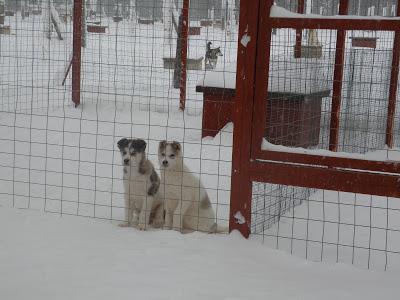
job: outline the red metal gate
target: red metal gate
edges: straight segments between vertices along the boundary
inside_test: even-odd
[[[322,17],[300,17],[293,15],[289,16],[269,17],[273,1],[242,1],[241,7],[236,86],[237,87],[234,114],[234,130],[232,172],[232,186],[230,216],[230,230],[238,229],[246,238],[250,233],[252,185],[253,181],[356,193],[392,197],[400,197],[400,165],[398,161],[382,160],[382,161],[336,155],[338,148],[343,76],[344,57],[346,30],[393,31],[394,35],[392,63],[386,122],[386,144],[388,148],[393,148],[394,119],[396,104],[400,48],[400,18],[375,18],[330,17],[328,21]],[[268,93],[268,77],[270,65],[271,35],[274,28],[289,28],[296,29],[299,37],[302,29],[324,29],[337,31],[329,135],[329,155],[324,155],[305,151],[301,153],[282,149],[276,150],[262,150],[261,146],[265,132],[263,125],[267,122],[267,107],[265,103]],[[339,15],[347,15],[349,0],[340,0]],[[301,0],[297,11],[302,12],[304,6]],[[397,16],[400,16],[400,6],[397,4]],[[296,48],[302,42],[296,37]]]

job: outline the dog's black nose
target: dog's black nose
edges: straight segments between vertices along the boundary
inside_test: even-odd
[[[129,163],[129,159],[125,159],[124,161],[124,165],[125,163],[126,165]]]
[[[168,161],[165,160],[161,163],[165,166],[169,165],[168,164]]]

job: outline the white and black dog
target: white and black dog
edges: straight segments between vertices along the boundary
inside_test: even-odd
[[[223,56],[222,51],[221,53],[220,47],[215,48],[211,48],[211,46],[212,42],[207,42],[205,58],[205,68],[208,69],[213,69],[216,67],[218,59],[219,56]]]
[[[125,220],[128,221],[120,226],[134,226],[143,231],[150,223],[155,227],[161,227],[164,222],[164,215],[162,199],[159,195],[160,179],[154,168],[153,164],[146,158],[146,142],[141,139],[128,139],[124,138],[118,141],[118,147],[121,153],[123,168],[123,179],[125,196]]]
[[[180,143],[174,142],[160,141],[158,152],[161,176],[160,193],[164,196],[165,218],[165,228],[170,229],[173,227],[178,229],[183,233],[195,231],[196,230],[210,233],[219,232],[227,232],[227,228],[217,228],[216,217],[206,190],[199,179],[193,174],[190,171],[183,161],[182,149]]]

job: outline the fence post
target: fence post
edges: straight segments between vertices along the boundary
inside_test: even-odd
[[[400,55],[400,30],[396,29],[395,33],[392,58],[392,64],[390,86],[389,90],[388,113],[386,131],[386,145],[390,148],[392,148],[394,143],[393,136],[394,127],[394,123],[396,108],[396,104],[397,92],[399,67]],[[397,7],[396,16],[400,16],[400,0],[397,0]]]
[[[180,109],[183,110],[185,109],[186,93],[187,68],[187,55],[188,39],[189,17],[189,0],[183,0],[182,17],[182,24],[181,31],[182,29],[181,40],[181,67],[180,90]]]
[[[73,17],[73,47],[72,70],[72,100],[76,108],[80,104],[81,80],[81,58],[82,36],[82,18],[83,0],[74,0]]]
[[[254,98],[254,92],[256,61],[258,34],[258,27],[260,7],[260,0],[255,1],[241,1],[240,6],[240,14],[237,63],[236,80],[236,91],[233,114],[234,125],[233,138],[232,170],[229,227],[229,231],[236,230],[241,232],[243,236],[247,238],[250,234],[251,218],[252,183],[250,177],[249,166],[251,159],[252,129],[252,125]],[[272,0],[268,0],[268,5],[272,5]],[[249,41],[244,44],[244,40]]]
[[[345,43],[346,31],[341,29],[337,31],[336,52],[335,57],[334,80],[333,84],[332,101],[331,116],[330,125],[329,146],[329,150],[336,152],[338,149],[339,136],[340,114],[342,95],[343,71],[344,71]],[[348,12],[349,0],[340,0],[339,5],[339,15],[346,15]]]
[[[294,57],[296,58],[300,58],[301,56],[301,52],[302,36],[303,30],[301,29],[296,29],[296,40],[295,44]],[[304,0],[298,0],[297,9],[297,13],[304,14]]]

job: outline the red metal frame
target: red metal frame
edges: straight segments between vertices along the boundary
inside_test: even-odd
[[[393,147],[393,139],[394,119],[396,104],[397,87],[398,79],[399,68],[400,54],[400,31],[397,25],[395,33],[392,59],[391,81],[390,82],[388,112],[386,134],[386,143],[389,147]],[[398,1],[396,16],[400,16],[400,1]]]
[[[396,32],[393,51],[393,65],[390,89],[387,128],[387,145],[391,148],[393,141],[393,121],[395,109],[400,51],[400,23],[399,19],[366,20],[349,18],[343,19],[327,18],[271,18],[269,13],[274,0],[260,0],[258,1],[241,1],[236,92],[234,111],[234,124],[230,226],[230,230],[237,229],[246,237],[250,234],[252,181],[257,181],[288,185],[394,197],[400,197],[400,163],[393,161],[375,161],[335,156],[326,156],[310,154],[272,151],[262,151],[261,146],[265,128],[259,124],[266,124],[266,110],[265,99],[267,99],[271,33],[273,28],[314,29],[327,29],[338,30],[336,50],[330,137],[330,150],[337,151],[339,116],[343,70],[345,30],[388,30]],[[349,0],[340,0],[339,14],[346,14]],[[251,35],[251,42],[245,47],[239,42],[244,34]],[[240,225],[234,217],[239,211],[246,221]],[[400,15],[400,9],[398,4],[398,15]]]
[[[299,28],[297,29],[296,30],[296,40],[294,53],[294,57],[296,58],[300,58],[301,57],[301,53],[302,35],[302,31],[304,31],[300,28]],[[298,4],[297,11],[298,13],[303,14],[304,12],[304,0],[298,0]]]
[[[320,29],[343,30],[370,30],[391,31],[395,31],[399,23],[398,19],[383,18],[381,19],[371,19],[367,20],[359,19],[347,18],[345,19],[323,18],[272,18],[268,17],[270,23],[268,27],[277,28],[309,29]]]
[[[341,101],[342,83],[344,63],[345,47],[345,43],[346,31],[341,29],[337,31],[337,35],[335,60],[334,77],[333,88],[332,103],[330,124],[330,128],[329,151],[337,151],[339,138],[340,113]],[[348,10],[348,0],[340,0],[339,9],[339,14],[343,15],[347,14]]]
[[[233,112],[234,124],[232,167],[231,192],[230,215],[230,231],[237,230],[241,232],[244,236],[248,237],[250,233],[252,185],[249,172],[249,164],[251,152],[251,144],[249,140],[252,132],[252,118],[254,90],[253,85],[255,78],[254,70],[256,66],[256,45],[258,30],[259,11],[260,12],[259,1],[241,1],[240,6],[239,37],[237,62],[235,107]],[[240,42],[241,38],[245,34],[252,37],[246,47]],[[245,219],[239,221],[236,217],[239,212]]]
[[[72,100],[76,108],[80,104],[81,80],[81,58],[82,36],[82,20],[83,0],[74,0],[73,17],[73,47],[72,70]]]
[[[182,41],[181,48],[181,67],[180,90],[180,109],[183,110],[185,109],[186,93],[186,89],[187,67],[187,51],[188,41],[189,19],[189,0],[183,0],[182,17],[182,28],[181,37]]]

